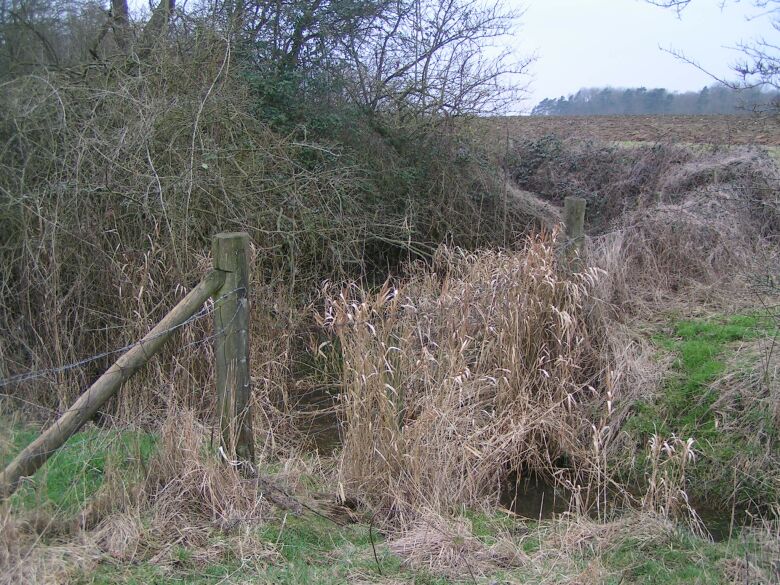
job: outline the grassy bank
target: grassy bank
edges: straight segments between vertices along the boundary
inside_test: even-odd
[[[695,440],[696,463],[690,467],[687,493],[701,504],[722,508],[765,510],[778,500],[780,485],[780,461],[777,456],[780,427],[775,401],[776,379],[774,348],[778,333],[777,316],[764,312],[689,320],[676,320],[653,338],[658,347],[673,360],[669,375],[652,399],[640,398],[634,406],[634,414],[626,423],[625,430],[639,446],[645,446],[652,436],[690,438]],[[640,477],[646,476],[647,455],[642,452],[636,459]]]
[[[69,439],[48,461],[46,465],[33,476],[24,480],[23,484],[7,503],[11,511],[29,512],[34,511],[42,517],[49,515],[58,523],[71,521],[97,497],[109,475],[119,475],[127,485],[138,483],[156,447],[156,437],[148,432],[116,429],[101,429],[90,425]],[[1,440],[0,465],[5,466],[19,452],[37,437],[42,430],[37,426],[27,425],[6,418],[0,421],[5,430]]]
[[[748,385],[741,388],[744,405],[738,412],[750,426],[738,427],[728,417],[735,413],[720,406],[734,394],[734,385],[720,386],[719,380],[752,380],[762,357],[751,350],[764,347],[777,333],[776,323],[759,312],[691,319],[673,318],[665,325],[646,328],[656,359],[672,361],[655,397],[635,400],[623,428],[638,452],[628,481],[650,477],[652,465],[645,447],[652,436],[695,436],[696,456],[678,487],[693,497],[724,499],[735,493],[762,505],[763,515],[744,527],[738,523],[717,543],[660,508],[614,507],[598,519],[574,512],[543,520],[523,518],[488,501],[458,506],[445,516],[434,509],[435,500],[423,497],[406,524],[378,520],[376,507],[360,500],[371,492],[346,488],[358,500],[346,503],[333,496],[346,489],[338,475],[338,460],[305,454],[267,461],[260,472],[304,508],[296,511],[279,506],[250,481],[229,475],[209,446],[208,431],[191,415],[178,413],[157,433],[91,426],[74,438],[3,507],[3,559],[25,558],[24,566],[14,565],[13,579],[54,579],[85,584],[122,583],[230,583],[321,584],[358,583],[440,585],[454,583],[714,583],[774,582],[778,525],[770,504],[777,495],[749,482],[735,486],[725,481],[736,465],[751,465],[754,478],[759,470],[765,482],[777,481],[777,465],[759,456],[755,443],[772,437],[769,426],[763,431],[755,425],[771,420],[766,401],[747,399]],[[36,436],[39,428],[21,423],[18,418],[3,423],[0,458],[4,462]]]
[[[113,486],[150,485],[142,470],[155,465],[160,440],[146,435],[91,429],[50,462],[45,476],[37,477],[9,504],[22,545],[30,529],[37,541],[29,551],[27,579],[55,577],[84,585],[160,583],[270,583],[285,585],[358,583],[436,585],[463,583],[635,583],[639,584],[756,582],[773,578],[773,524],[757,525],[726,541],[714,543],[655,515],[626,510],[607,522],[567,515],[541,522],[516,516],[503,508],[464,509],[446,519],[434,515],[424,516],[402,533],[379,528],[367,516],[325,505],[321,495],[331,489],[321,467],[309,467],[309,474],[294,494],[312,508],[300,514],[269,509],[262,519],[230,519],[217,515],[199,522],[169,516],[165,540],[154,527],[159,510],[153,504],[138,511],[137,502],[106,509],[87,527],[78,513],[105,495],[100,477],[110,473]],[[34,430],[17,430],[5,425],[3,457],[8,458],[8,445],[21,446]],[[143,451],[144,463],[126,458],[137,446]],[[10,534],[6,507],[4,539]],[[75,481],[61,482],[62,474]]]
[[[453,575],[452,567],[436,570],[439,560],[435,558],[415,559],[410,567],[409,558],[393,553],[382,536],[374,535],[374,546],[370,544],[366,525],[346,528],[321,527],[316,520],[290,520],[284,528],[271,527],[261,538],[269,548],[269,559],[247,565],[236,558],[198,567],[195,551],[178,550],[179,564],[168,570],[145,563],[132,568],[104,565],[89,574],[76,577],[78,583],[237,583],[247,581],[285,585],[359,583],[434,585],[462,583],[519,583],[580,581],[615,585],[619,583],[655,584],[714,584],[768,576],[765,554],[759,536],[732,543],[711,543],[675,529],[644,520],[649,525],[637,530],[640,519],[634,518],[605,527],[611,533],[605,537],[605,528],[564,521],[550,521],[539,524],[513,521],[511,528],[517,536],[483,527],[472,537],[485,544],[499,540],[507,547],[512,547],[522,559],[513,567],[504,567],[461,551],[460,574]],[[563,553],[564,546],[579,538],[589,539],[589,543]],[[445,540],[446,536],[434,533],[429,540]],[[466,549],[461,543],[454,548]]]

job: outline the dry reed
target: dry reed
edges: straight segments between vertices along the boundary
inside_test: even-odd
[[[474,536],[467,520],[463,519],[448,519],[437,514],[421,511],[420,517],[406,530],[400,533],[388,543],[389,549],[403,559],[405,564],[414,569],[445,576],[454,581],[468,581],[487,576],[501,569],[515,568],[527,562],[528,558],[510,538],[497,538],[492,544],[488,544]]]
[[[591,501],[608,483],[603,454],[609,449],[632,393],[640,390],[644,375],[640,368],[644,347],[617,334],[610,336],[600,301],[592,292],[602,274],[595,268],[571,276],[560,269],[553,234],[530,235],[520,252],[441,250],[432,268],[418,267],[406,282],[394,286],[388,283],[375,295],[353,286],[325,289],[327,308],[321,320],[338,337],[343,357],[343,448],[338,466],[342,492],[361,496],[403,526],[415,520],[418,509],[452,512],[457,506],[497,498],[503,480],[512,472],[541,472],[558,481],[589,486]]]

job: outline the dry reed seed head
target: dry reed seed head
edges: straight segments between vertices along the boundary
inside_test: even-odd
[[[139,509],[135,508],[123,513],[116,513],[105,519],[95,530],[95,540],[100,549],[113,559],[131,562],[137,558],[145,530]]]
[[[435,274],[419,268],[397,287],[398,310],[389,315],[386,311],[363,311],[370,325],[340,329],[343,358],[343,412],[344,446],[338,468],[341,484],[391,514],[411,519],[419,497],[433,509],[442,511],[495,496],[500,477],[513,469],[526,468],[553,472],[557,458],[565,454],[572,462],[575,475],[599,468],[592,463],[612,441],[612,426],[603,423],[593,432],[589,419],[596,403],[604,405],[594,411],[613,413],[615,395],[623,390],[624,368],[600,337],[607,328],[599,312],[587,308],[601,271],[568,277],[558,271],[554,244],[539,234],[529,237],[522,253],[488,251],[468,254],[458,250],[439,250]],[[336,313],[353,307],[344,296],[325,301]],[[368,299],[367,294],[350,287],[357,299]],[[374,306],[387,296],[372,295]]]
[[[685,522],[694,533],[709,537],[701,518],[692,506],[686,490],[687,476],[687,465],[695,463],[696,455],[694,438],[684,440],[673,434],[667,439],[655,434],[648,439],[649,467],[646,490],[642,498],[643,510],[659,515],[664,518]]]

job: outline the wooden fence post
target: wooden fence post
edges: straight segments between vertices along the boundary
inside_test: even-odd
[[[565,258],[573,272],[581,269],[583,265],[584,243],[584,225],[586,205],[586,199],[578,197],[566,197],[564,201],[564,211],[565,235],[566,239],[565,248]]]
[[[233,233],[222,233],[215,236],[213,242],[213,256],[214,268],[225,273],[225,280],[222,287],[213,295],[217,301],[214,314],[217,399],[222,446],[228,458],[250,463],[254,462],[254,442],[251,406],[251,387],[249,358],[249,235],[243,232]]]

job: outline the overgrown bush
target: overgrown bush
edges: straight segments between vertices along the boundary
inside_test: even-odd
[[[459,151],[461,140],[452,126],[398,124],[389,119],[352,116],[353,127],[324,140],[301,128],[283,135],[255,116],[256,97],[233,64],[230,44],[203,29],[185,39],[184,48],[160,49],[141,64],[118,60],[72,70],[19,77],[0,86],[0,142],[2,249],[0,253],[0,298],[4,335],[0,351],[7,374],[70,364],[139,339],[206,271],[211,237],[219,231],[247,230],[253,241],[255,363],[265,387],[283,388],[288,379],[293,347],[300,347],[306,314],[300,311],[323,279],[362,278],[381,281],[407,259],[430,256],[441,240],[470,247],[503,241],[529,219],[511,205],[508,213],[498,205],[495,172],[474,153],[464,157]],[[209,319],[203,319],[162,356],[159,367],[132,381],[110,413],[138,417],[173,400],[209,410],[209,349],[196,342],[210,333]],[[13,390],[14,395],[35,404],[61,409],[117,357],[110,354],[74,370],[52,372]]]

